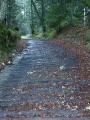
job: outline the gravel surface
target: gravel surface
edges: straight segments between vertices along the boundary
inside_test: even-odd
[[[18,54],[13,61],[12,65],[5,66],[7,67],[1,71],[0,76],[0,120],[90,120],[90,82],[86,80],[81,80],[76,78],[76,73],[78,64],[75,53],[57,44],[50,41],[42,40],[27,40],[27,45],[25,49],[24,49],[22,53]]]

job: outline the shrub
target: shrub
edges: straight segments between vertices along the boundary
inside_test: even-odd
[[[7,35],[8,39],[7,37],[8,41],[8,46],[10,50],[12,50],[16,48],[18,44],[18,40],[20,40],[20,35],[16,30],[12,31],[13,30],[9,30],[7,31]]]
[[[38,38],[43,38],[44,35],[43,32],[41,32],[41,31],[36,33],[32,36]]]
[[[59,3],[56,7],[56,5],[53,5],[49,8],[48,13],[45,18],[46,23],[49,28],[53,28],[57,30],[58,32],[61,28],[61,22],[65,19],[67,12],[65,8],[64,7],[63,5],[63,10],[61,7]],[[63,13],[64,11],[64,15]]]
[[[51,29],[49,29],[46,34],[46,36],[45,34],[46,38],[49,38],[47,39],[52,38],[57,34],[57,31],[53,28]]]
[[[18,43],[19,38],[20,40],[20,35],[18,31],[14,30],[6,29],[8,28],[4,27],[2,23],[0,23],[0,29],[1,27],[0,32],[0,49],[2,52],[6,52],[6,53],[10,52],[15,49]]]

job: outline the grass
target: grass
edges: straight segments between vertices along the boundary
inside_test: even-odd
[[[21,39],[27,39],[31,37],[30,34],[25,35],[21,36]]]
[[[86,46],[86,51],[89,52],[90,52],[90,29],[89,31],[88,27],[80,26],[72,26],[74,27],[70,26],[72,27],[68,27],[61,30],[60,33],[57,34],[56,30],[54,29],[48,29],[44,35],[42,31],[41,31],[34,34],[33,36],[31,35],[22,36],[23,39],[32,38],[48,39],[58,38],[61,39],[67,39],[72,42],[79,43],[81,41],[85,42]]]
[[[56,36],[57,33],[55,29],[49,29],[46,33],[46,38],[49,39],[50,39]]]

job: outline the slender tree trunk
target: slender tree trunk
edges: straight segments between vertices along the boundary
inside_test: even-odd
[[[31,0],[32,2],[33,8],[34,6],[35,11],[37,14],[41,24],[43,33],[45,33],[46,29],[44,20],[45,12],[44,0],[41,0],[41,7],[42,13],[40,17],[40,15],[33,0]],[[32,13],[34,11],[33,10],[30,11],[32,11],[31,13],[34,14]],[[31,18],[32,18],[32,17],[31,16]]]
[[[15,0],[6,0],[6,24],[7,28],[13,28],[17,25],[16,21],[15,10],[16,12],[15,6],[16,2],[15,4]]]
[[[46,31],[45,22],[44,21],[45,11],[44,0],[42,0],[42,4],[41,2],[42,6],[41,5],[42,9],[42,16],[41,20],[42,28],[43,33],[47,32]]]
[[[87,15],[88,19],[88,25],[90,29],[90,13],[89,11]]]
[[[35,33],[34,28],[34,22],[33,17],[34,19],[33,10],[33,0],[31,0],[31,33],[34,34]]]

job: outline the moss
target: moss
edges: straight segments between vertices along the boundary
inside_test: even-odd
[[[20,35],[18,31],[14,29],[15,30],[7,29],[0,21],[0,52],[1,50],[0,54],[0,58],[3,59],[8,59],[10,53],[11,53],[16,49],[18,45],[18,41],[20,40]]]
[[[45,37],[49,39],[55,37],[57,33],[58,32],[54,29],[49,29],[51,30],[48,30],[45,36]]]
[[[43,32],[38,32],[36,33],[35,33],[33,37],[39,38],[43,38],[44,35]]]
[[[5,28],[3,25],[3,24],[0,23],[0,28],[1,26],[0,33],[0,50],[4,52],[9,52],[13,50],[13,48],[14,50],[16,46],[17,47],[18,40],[20,39],[20,35],[18,31]]]
[[[87,30],[85,34],[84,32],[84,39],[86,42],[90,42],[90,30]]]

